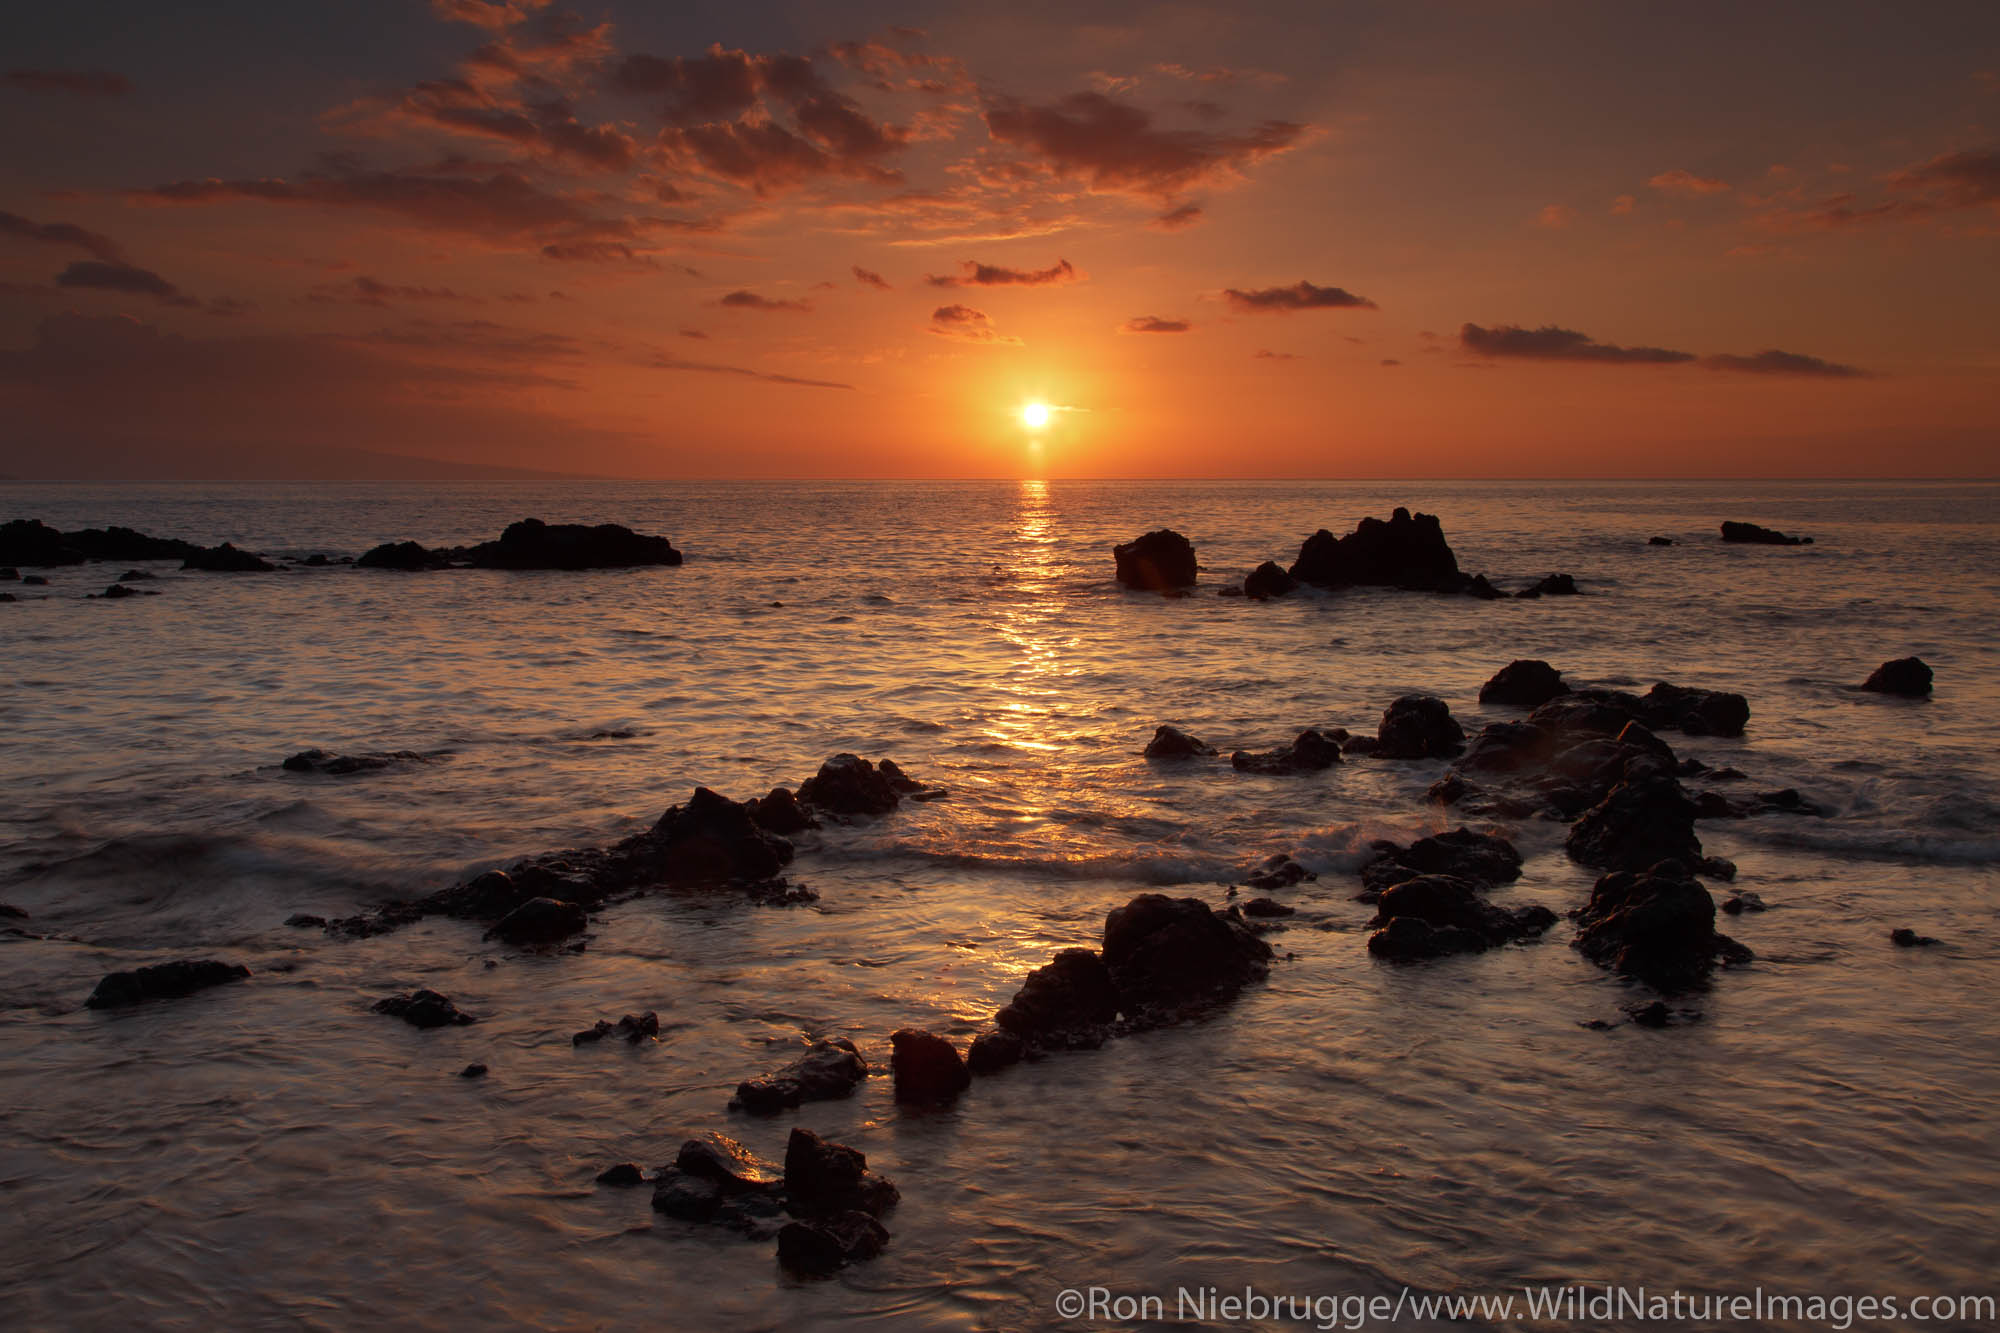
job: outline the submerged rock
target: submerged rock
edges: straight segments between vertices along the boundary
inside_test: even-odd
[[[372,1005],[372,1011],[400,1018],[420,1029],[468,1025],[478,1021],[475,1016],[460,1009],[445,995],[426,988],[402,995],[387,997]]]
[[[1741,736],[1751,714],[1745,696],[1737,693],[1676,686],[1661,681],[1655,684],[1641,702],[1650,726],[1676,728],[1689,735]]]
[[[464,553],[471,566],[484,569],[529,570],[578,570],[648,566],[680,566],[684,556],[665,537],[641,535],[619,524],[549,524],[531,517],[509,525],[497,540],[478,544]]]
[[[851,1094],[867,1077],[870,1069],[852,1042],[843,1038],[817,1040],[799,1059],[772,1074],[739,1083],[730,1106],[752,1114],[769,1115],[812,1101],[842,1098]]]
[[[974,1039],[966,1055],[966,1066],[973,1075],[990,1074],[1019,1063],[1026,1056],[1027,1046],[1020,1036],[1003,1028],[981,1033]]]
[[[1648,539],[1648,545],[1658,547],[1675,545],[1674,539],[1663,536],[1653,536]]]
[[[1268,561],[1260,565],[1246,577],[1243,587],[1244,595],[1260,601],[1283,596],[1295,590],[1298,582],[1285,568],[1274,562]]]
[[[1397,884],[1426,875],[1445,875],[1487,885],[1511,882],[1519,877],[1523,860],[1517,849],[1503,837],[1462,828],[1422,838],[1403,848],[1385,841],[1374,844],[1377,855],[1359,869],[1364,888],[1357,901],[1376,902],[1383,891]]]
[[[245,979],[252,975],[246,966],[214,960],[181,960],[111,973],[102,978],[86,1001],[86,1007],[96,1009],[128,1006],[151,1000],[185,997],[201,990]]]
[[[1341,749],[1339,741],[1315,729],[1304,730],[1287,746],[1265,753],[1237,751],[1232,754],[1232,765],[1236,770],[1271,775],[1286,775],[1322,771],[1341,762]]]
[[[1479,883],[1450,874],[1428,874],[1394,884],[1382,890],[1368,945],[1370,952],[1382,957],[1409,959],[1476,951],[1537,937],[1557,920],[1551,909],[1538,905],[1507,910],[1485,901]]]
[[[888,759],[877,765],[851,753],[841,753],[827,760],[815,776],[800,785],[796,798],[801,803],[838,816],[881,816],[896,810],[905,794],[919,790],[921,785],[911,781]]]
[[[393,543],[384,543],[371,548],[355,561],[356,567],[411,572],[447,568],[450,564],[450,553],[445,550],[431,550],[413,540]]]
[[[1002,1030],[1039,1047],[1060,1048],[1094,1047],[1101,1044],[1119,1015],[1120,995],[1102,958],[1090,949],[1074,948],[1058,952],[1049,963],[1029,974],[1008,1005],[997,1013],[996,1022]]]
[[[636,1163],[622,1162],[607,1168],[594,1177],[597,1184],[615,1187],[631,1187],[644,1183],[644,1175],[642,1170]]]
[[[1454,555],[1435,516],[1398,507],[1387,522],[1369,516],[1360,520],[1353,532],[1337,539],[1324,528],[1307,538],[1289,572],[1295,580],[1323,587],[1384,586],[1418,590],[1456,591],[1463,581]]]
[[[1779,531],[1744,522],[1724,521],[1721,525],[1721,541],[1732,543],[1794,546],[1813,543],[1810,537],[1789,536]]]
[[[1561,673],[1545,661],[1534,659],[1517,659],[1501,669],[1481,687],[1478,696],[1480,702],[1533,708],[1570,692],[1570,687],[1561,679]]]
[[[588,925],[587,913],[578,904],[537,896],[526,901],[505,916],[488,931],[488,935],[517,946],[541,946],[559,942],[585,930]]]
[[[1157,728],[1153,737],[1144,750],[1144,756],[1149,759],[1172,760],[1208,756],[1215,754],[1215,749],[1190,734],[1170,725],[1162,725]]]
[[[660,1029],[659,1018],[653,1010],[640,1014],[625,1014],[614,1024],[607,1020],[598,1020],[592,1028],[579,1031],[572,1036],[572,1046],[578,1046],[599,1042],[611,1036],[618,1036],[633,1045],[656,1038]]]
[[[952,1101],[969,1086],[972,1076],[954,1046],[944,1038],[923,1030],[899,1029],[891,1034],[892,1053],[891,1064],[896,1101],[909,1103],[940,1104]]]
[[[1290,887],[1302,882],[1318,880],[1317,874],[1307,869],[1288,854],[1278,853],[1269,857],[1253,872],[1242,881],[1245,887],[1265,891]]]
[[[1714,930],[1715,905],[1707,890],[1690,875],[1684,863],[1668,859],[1643,871],[1617,871],[1598,880],[1586,905],[1571,914],[1579,926],[1573,945],[1601,966],[1622,972],[1668,993],[1699,985],[1716,965],[1748,962],[1753,956],[1749,950]]]
[[[856,1210],[851,1210],[830,1217],[786,1224],[778,1234],[778,1256],[780,1263],[794,1272],[811,1276],[826,1276],[846,1264],[876,1257],[887,1245],[889,1233],[872,1215]]]
[[[427,762],[425,755],[412,751],[402,751],[356,755],[338,755],[316,748],[298,752],[286,758],[280,765],[287,772],[314,772],[332,776],[341,776],[377,771],[403,764]]]
[[[1906,927],[1893,929],[1890,934],[1891,943],[1899,947],[1926,947],[1938,945],[1942,942],[1937,938],[1919,934],[1914,930]]]
[[[1195,549],[1185,536],[1170,529],[1158,529],[1113,548],[1117,582],[1128,588],[1145,591],[1171,591],[1191,587],[1197,582],[1197,565]]]
[[[1933,686],[1933,670],[1920,658],[1913,656],[1885,662],[1871,673],[1861,688],[1869,691],[1911,697],[1924,697],[1931,694]]]
[[[1379,724],[1375,754],[1384,758],[1413,759],[1456,756],[1465,748],[1463,730],[1442,700],[1426,695],[1405,695],[1395,700],[1385,711]]]
[[[1514,594],[1517,598],[1532,599],[1544,596],[1567,595],[1577,595],[1579,591],[1572,575],[1565,573],[1552,573]]]
[[[225,542],[216,547],[198,550],[188,555],[181,566],[185,570],[198,570],[210,572],[275,572],[276,567],[253,553],[241,550],[230,543]]]

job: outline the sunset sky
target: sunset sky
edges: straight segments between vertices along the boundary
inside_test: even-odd
[[[25,477],[366,475],[364,451],[558,472],[637,477],[981,477],[1992,476],[2000,462],[2000,4],[1322,4],[579,4],[533,0],[367,0],[312,10],[239,0],[190,8],[119,1],[16,9],[0,57],[0,472]]]

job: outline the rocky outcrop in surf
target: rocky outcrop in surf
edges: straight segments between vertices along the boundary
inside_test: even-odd
[[[1290,744],[1268,752],[1256,753],[1239,750],[1232,753],[1231,766],[1240,771],[1269,775],[1290,775],[1321,771],[1341,762],[1341,744],[1346,733],[1324,733],[1316,729],[1308,729],[1301,732]]]
[[[1113,548],[1117,582],[1128,588],[1143,591],[1171,592],[1193,587],[1197,578],[1196,550],[1185,536],[1171,529],[1158,529]]]
[[[400,751],[354,755],[340,755],[316,748],[297,752],[287,757],[280,765],[284,771],[296,773],[316,773],[329,776],[344,776],[387,769],[411,763],[427,763],[427,757],[415,751]]]
[[[892,1049],[891,1068],[897,1102],[920,1105],[943,1105],[955,1100],[970,1084],[971,1075],[957,1049],[945,1038],[922,1029],[899,1029],[890,1036]]]
[[[85,1002],[87,1008],[98,1009],[124,1007],[154,1000],[186,997],[202,990],[246,979],[252,974],[246,966],[215,960],[181,960],[111,973],[102,978]]]
[[[92,561],[187,560],[203,549],[190,542],[154,537],[126,527],[90,528],[64,533],[36,519],[18,519],[0,525],[0,565],[46,567],[74,565]]]
[[[1482,883],[1448,874],[1426,874],[1394,884],[1382,890],[1367,947],[1376,957],[1407,961],[1485,950],[1509,943],[1536,939],[1556,922],[1555,913],[1541,904],[1509,909],[1487,902]]]
[[[459,1008],[448,996],[431,989],[423,988],[412,992],[383,998],[372,1005],[372,1011],[401,1019],[415,1027],[426,1030],[446,1026],[465,1026],[478,1022],[477,1017]]]
[[[1695,880],[1686,863],[1668,859],[1643,870],[1621,870],[1599,878],[1586,905],[1571,914],[1579,926],[1573,944],[1597,965],[1621,972],[1669,994],[1699,986],[1714,968],[1751,961],[1752,951],[1714,930],[1715,905],[1707,890]]]
[[[1885,662],[1872,672],[1860,688],[1868,691],[1915,698],[1928,697],[1933,689],[1933,669],[1919,657],[1911,656]]]
[[[620,524],[553,524],[529,517],[509,525],[499,538],[467,547],[427,548],[414,541],[387,542],[370,549],[356,561],[357,567],[412,572],[462,567],[505,570],[587,570],[652,566],[680,566],[684,556],[666,537],[642,535]]]
[[[772,1115],[810,1101],[848,1097],[870,1074],[869,1066],[852,1042],[842,1037],[816,1040],[797,1060],[773,1073],[739,1083],[729,1107],[757,1115]]]
[[[1561,673],[1545,661],[1534,659],[1517,659],[1501,669],[1481,687],[1478,696],[1480,702],[1533,708],[1571,690],[1562,679]]]
[[[1143,752],[1146,758],[1156,760],[1177,760],[1215,755],[1215,749],[1190,734],[1170,725],[1160,725]]]
[[[225,573],[250,572],[275,572],[277,567],[254,553],[240,549],[227,541],[215,547],[196,550],[184,559],[181,569]]]
[[[1387,521],[1364,516],[1351,533],[1338,538],[1324,528],[1306,539],[1288,573],[1297,581],[1325,588],[1379,586],[1418,590],[1457,592],[1467,582],[1435,516],[1398,507]]]
[[[1734,521],[1723,521],[1720,526],[1721,540],[1728,543],[1791,546],[1813,544],[1812,537],[1788,535],[1780,531],[1751,523]]]

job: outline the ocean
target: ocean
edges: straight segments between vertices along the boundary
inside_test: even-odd
[[[2000,487],[1979,484],[1103,483],[1029,481],[931,484],[0,485],[0,515],[339,558],[388,540],[473,543],[519,518],[620,523],[674,540],[685,566],[585,573],[307,569],[263,575],[156,572],[157,597],[89,602],[124,566],[61,567],[0,612],[0,893],[42,938],[0,937],[0,1297],[10,1326],[297,1327],[1035,1328],[1063,1324],[1062,1293],[1161,1294],[1206,1287],[1324,1298],[1517,1293],[1526,1285],[1911,1296],[1995,1291],[2000,1187],[2000,747]],[[1701,823],[1701,841],[1772,907],[1721,926],[1757,954],[1696,998],[1701,1020],[1652,1031],[1624,1020],[1640,993],[1571,949],[1566,919],[1538,942],[1414,965],[1371,958],[1356,872],[1371,842],[1457,826],[1425,793],[1449,762],[1358,759],[1303,777],[1237,773],[1227,751],[1277,747],[1307,726],[1369,731],[1397,695],[1437,694],[1468,729],[1520,712],[1477,703],[1479,684],[1513,658],[1545,658],[1574,682],[1643,691],[1656,680],[1744,693],[1752,718],[1742,738],[1670,736],[1675,749],[1826,810]],[[1225,903],[1231,885],[1281,851],[1320,875],[1292,890],[1270,977],[1207,1018],[983,1076],[949,1111],[899,1110],[885,1078],[770,1121],[728,1112],[730,1090],[821,1036],[847,1036],[885,1069],[890,1031],[921,1026],[964,1043],[1056,949],[1095,945],[1107,910],[1148,889]],[[791,877],[820,895],[805,907],[678,892],[619,902],[596,917],[583,953],[521,955],[441,917],[361,941],[283,925],[420,895],[530,853],[626,837],[703,785],[741,799],[799,781],[838,751],[891,759],[951,797],[801,837]],[[886,1253],[824,1282],[790,1278],[763,1245],[653,1215],[646,1194],[592,1183],[611,1162],[667,1163],[682,1139],[718,1130],[776,1158],[793,1123],[859,1148],[903,1190]],[[1401,504],[1439,515],[1462,567],[1508,587],[1568,571],[1583,595],[1497,602],[1371,589],[1258,602],[1215,595],[1258,563]],[[245,963],[250,981],[123,1012],[82,1007],[105,972],[190,956]],[[1494,820],[1527,860],[1495,902],[1577,908],[1596,877],[1564,855],[1562,823]],[[1112,582],[1111,545],[1163,525],[1190,537],[1204,567],[1195,597],[1130,594]],[[425,1033],[369,1011],[375,999],[420,985],[444,991],[483,1021]],[[345,778],[284,771],[279,762],[306,747],[422,758]],[[1876,664],[1913,653],[1938,673],[1929,701],[1856,691]],[[660,1014],[658,1042],[572,1047],[571,1032],[644,1009]],[[1162,722],[1220,746],[1224,759],[1162,766],[1139,753]],[[1810,547],[1723,545],[1724,518],[1813,535]],[[1524,1307],[1485,1324],[1543,1327]],[[1893,948],[1906,925],[1942,943]]]

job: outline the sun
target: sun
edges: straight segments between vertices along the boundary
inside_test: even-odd
[[[1047,427],[1051,418],[1051,408],[1045,403],[1037,401],[1024,404],[1020,411],[1021,420],[1026,427],[1032,430],[1037,430]]]

